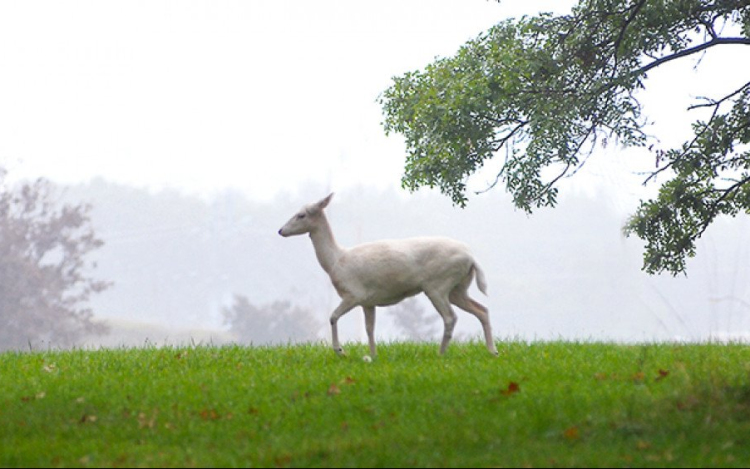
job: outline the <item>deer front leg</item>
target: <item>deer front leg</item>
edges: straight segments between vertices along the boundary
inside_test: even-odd
[[[339,342],[337,322],[344,315],[353,309],[357,305],[347,301],[345,299],[334,311],[331,316],[330,320],[332,331],[332,346],[334,350],[338,355],[342,356],[346,355]]]

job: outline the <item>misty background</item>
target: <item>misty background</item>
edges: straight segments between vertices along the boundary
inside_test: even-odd
[[[466,210],[453,208],[447,198],[427,190],[412,195],[398,188],[404,161],[404,141],[384,134],[378,97],[398,75],[453,54],[463,44],[504,19],[546,11],[564,15],[576,1],[392,0],[370,3],[340,0],[300,1],[235,1],[59,2],[0,2],[0,164],[13,182],[46,178],[60,189],[60,203],[91,203],[93,227],[105,245],[92,254],[99,266],[91,275],[114,285],[90,301],[96,318],[110,324],[110,334],[81,341],[81,347],[200,342],[283,343],[290,340],[330,340],[328,317],[339,300],[305,236],[283,240],[276,232],[299,207],[336,191],[328,212],[337,239],[343,247],[384,238],[432,235],[450,236],[468,244],[488,275],[489,298],[472,288],[473,296],[487,305],[498,338],[638,341],[740,339],[750,335],[750,222],[746,216],[715,221],[698,244],[697,257],[688,264],[688,277],[650,277],[641,271],[642,242],[623,238],[621,228],[640,200],[651,197],[658,186],[642,187],[643,174],[654,167],[654,156],[645,149],[622,149],[614,142],[598,151],[574,178],[561,182],[560,206],[530,215],[515,210],[501,187],[472,198]],[[660,148],[679,146],[699,116],[684,110],[699,96],[716,96],[734,89],[750,63],[729,52],[713,51],[693,63],[672,63],[651,73],[641,100]],[[409,338],[438,340],[443,329],[438,313],[422,298],[379,311],[376,335],[379,341]],[[343,341],[364,339],[362,311],[356,309],[339,321]],[[486,189],[496,177],[499,162],[490,162],[466,183],[471,191]],[[248,332],[259,325],[244,323],[242,331],[227,323],[227,317],[255,317],[271,323],[263,338]],[[457,338],[478,338],[481,329],[476,319],[459,311]],[[298,323],[310,332],[300,336]]]
[[[538,211],[533,217],[514,209],[502,190],[474,197],[466,209],[453,208],[445,197],[429,192],[416,193],[359,187],[337,193],[327,211],[337,240],[345,247],[378,239],[430,235],[450,236],[468,243],[488,276],[489,297],[483,297],[473,285],[472,295],[490,308],[494,332],[499,338],[525,340],[689,341],[708,340],[742,340],[750,337],[750,223],[746,217],[717,220],[699,243],[698,256],[690,262],[687,277],[649,276],[641,271],[641,241],[623,237],[621,229],[628,216],[619,202],[606,195],[576,191],[564,193],[558,208]],[[94,276],[115,282],[113,287],[92,298],[96,318],[110,323],[110,335],[86,339],[81,345],[98,346],[186,343],[287,343],[300,339],[292,327],[264,331],[263,340],[231,332],[225,313],[240,295],[259,311],[283,303],[305,316],[306,340],[331,340],[327,319],[339,300],[328,278],[318,264],[309,237],[281,238],[276,231],[303,205],[327,195],[327,189],[311,183],[294,194],[281,194],[269,201],[252,201],[238,192],[229,191],[208,199],[168,190],[151,191],[98,180],[64,189],[66,201],[91,201],[93,226],[105,243],[94,255],[98,265]],[[388,308],[379,308],[376,336],[379,341],[409,339],[438,340],[443,329],[440,318],[423,295],[416,300]],[[365,340],[363,313],[357,308],[340,321],[344,341]],[[474,317],[459,311],[458,339],[478,339],[482,329]],[[411,330],[398,322],[409,315],[424,325]]]

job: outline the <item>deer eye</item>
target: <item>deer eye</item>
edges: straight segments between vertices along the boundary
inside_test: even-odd
[[[297,219],[301,220],[305,218],[306,218],[306,214],[302,213],[304,214],[299,214],[297,215]]]

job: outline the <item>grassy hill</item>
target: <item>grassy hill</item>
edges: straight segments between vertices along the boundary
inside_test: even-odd
[[[362,359],[367,350],[359,345],[350,345],[347,358],[338,358],[324,345],[265,348],[225,347],[151,348],[87,351],[0,354],[0,467],[272,466],[289,467],[371,466],[390,467],[464,466],[469,467],[646,466],[665,467],[748,466],[750,462],[750,347],[739,345],[620,345],[589,343],[500,343],[501,358],[491,358],[480,344],[453,344],[447,356],[438,357],[436,344],[399,344],[381,345],[379,357],[370,364]]]

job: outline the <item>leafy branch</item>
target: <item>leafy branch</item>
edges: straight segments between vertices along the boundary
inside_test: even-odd
[[[392,86],[381,95],[385,131],[403,133],[408,151],[402,182],[405,188],[437,187],[458,205],[465,206],[468,178],[491,159],[504,154],[504,160],[495,180],[484,192],[504,183],[516,206],[529,212],[538,207],[556,205],[558,181],[577,172],[595,152],[599,140],[614,141],[623,146],[654,147],[643,129],[646,124],[637,96],[647,84],[647,73],[666,64],[722,46],[750,45],[750,3],[746,0],[681,0],[677,2],[581,0],[569,16],[546,15],[503,21],[461,48],[455,56],[437,60],[424,69],[395,78]],[[648,230],[629,229],[649,243],[648,249],[673,250],[674,256],[647,256],[643,267],[649,271],[684,272],[684,259],[693,254],[692,245],[718,213],[733,215],[750,208],[746,178],[741,175],[750,168],[750,154],[743,148],[750,142],[748,93],[749,83],[722,98],[695,105],[690,109],[712,108],[709,120],[694,123],[695,135],[677,150],[656,151],[657,169],[645,179],[648,184],[669,170],[674,179],[665,183],[659,199],[645,203],[634,215],[634,221],[646,216],[654,226]],[[724,37],[720,34],[727,27],[742,34]],[[704,39],[698,44],[691,44],[702,31]],[[676,229],[675,219],[690,229]],[[731,111],[722,113],[731,104]]]

